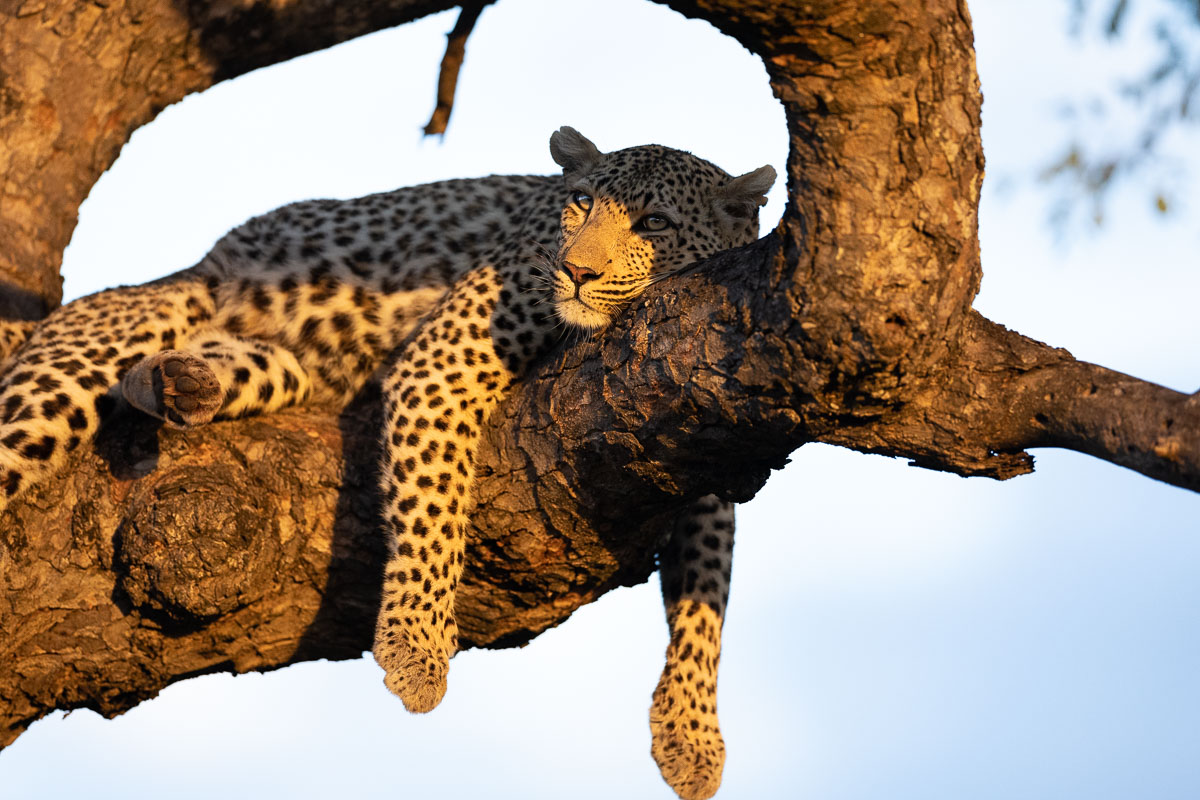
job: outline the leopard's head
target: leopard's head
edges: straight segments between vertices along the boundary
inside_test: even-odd
[[[640,146],[605,154],[575,129],[565,126],[550,136],[551,157],[563,168],[566,197],[561,216],[561,239],[551,275],[555,313],[567,324],[590,330],[606,327],[621,306],[657,280],[719,251],[756,241],[758,234],[757,212],[777,174],[769,165],[735,178],[709,162],[682,151],[656,145]]]

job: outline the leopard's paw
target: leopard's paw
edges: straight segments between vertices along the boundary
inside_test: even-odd
[[[683,800],[705,800],[713,796],[720,786],[725,758],[725,749],[714,709],[702,711],[692,708],[690,702],[682,703],[675,686],[667,685],[668,676],[664,674],[664,678],[655,694],[650,715],[652,738],[652,755],[664,779]]]
[[[219,380],[211,368],[200,358],[181,351],[167,350],[148,356],[133,367],[122,381],[122,392],[128,402],[139,410],[161,419],[171,427],[186,428],[205,423],[213,418],[222,405],[223,393]]]
[[[384,682],[390,691],[401,699],[408,710],[415,713],[426,713],[434,709],[442,700],[447,687],[448,657],[446,650],[430,637],[404,629],[398,625],[387,627],[382,621],[373,649],[375,660],[386,671]],[[414,644],[415,639],[427,639],[425,646]]]

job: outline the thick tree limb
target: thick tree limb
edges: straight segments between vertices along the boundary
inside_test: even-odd
[[[74,229],[78,207],[99,176],[112,164],[130,134],[168,105],[222,80],[457,5],[453,0],[378,0],[349,3],[330,0],[177,3],[172,0],[116,0],[86,4],[72,0],[0,0],[0,201],[0,318],[38,319],[61,301],[60,257]]]
[[[833,0],[796,4],[672,0],[672,7],[712,22],[762,56],[787,115],[792,144],[788,167],[790,204],[779,230],[754,246],[720,256],[688,276],[662,284],[609,336],[565,350],[541,368],[496,414],[481,448],[475,539],[457,614],[466,642],[489,647],[521,643],[616,585],[645,579],[663,523],[686,498],[710,490],[745,500],[798,445],[817,440],[911,459],[920,466],[1002,478],[1032,470],[1029,446],[1070,446],[1194,490],[1200,485],[1199,401],[1089,364],[980,318],[971,308],[980,273],[975,217],[982,174],[978,93],[966,7],[952,0],[864,4]],[[86,706],[115,714],[182,677],[217,670],[268,669],[300,659],[356,657],[369,643],[380,570],[373,495],[373,423],[361,409],[335,422],[314,412],[285,414],[173,435],[119,419],[75,470],[12,507],[0,528],[0,663],[1,743],[53,708]],[[33,68],[18,69],[21,107],[2,121],[20,134],[5,169],[25,177],[50,164],[60,179],[6,194],[0,213],[0,253],[41,277],[18,285],[43,300],[79,198],[133,127],[150,117],[158,101],[334,38],[443,6],[427,3],[332,4],[300,1],[268,13],[265,5],[190,4],[187,20],[155,3],[159,53],[105,104],[67,81],[40,90]],[[0,48],[44,47],[66,5],[43,4],[37,13],[4,17]],[[134,63],[150,39],[106,30],[99,40]],[[111,87],[118,84],[101,65],[67,63],[68,74]],[[307,36],[293,22],[331,21],[333,30]],[[79,119],[58,112],[78,97]],[[91,130],[98,149],[80,154]]]

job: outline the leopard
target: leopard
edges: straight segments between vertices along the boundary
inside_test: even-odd
[[[594,336],[610,326],[648,286],[723,250],[749,244],[758,239],[758,210],[777,174],[769,165],[736,177],[686,151],[646,144],[607,153],[567,125],[550,136],[550,153],[562,173],[448,180],[345,200],[303,200],[253,218],[224,235],[197,264],[146,284],[109,289],[65,304],[37,323],[0,324],[0,511],[65,467],[73,453],[91,442],[105,420],[127,407],[157,419],[168,432],[303,404],[343,408],[369,384],[380,387],[384,407],[379,485],[387,553],[373,651],[387,687],[413,713],[436,708],[446,691],[449,660],[459,648],[453,603],[463,570],[477,444],[490,413],[546,353],[575,331]],[[726,754],[717,716],[716,689],[722,629],[731,576],[734,505],[709,494],[692,500],[662,537],[658,557],[669,635],[665,664],[651,701],[652,755],[667,783],[685,800],[711,797],[719,787]]]

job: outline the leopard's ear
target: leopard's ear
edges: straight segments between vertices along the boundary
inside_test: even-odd
[[[550,136],[550,150],[553,160],[562,167],[565,178],[569,182],[589,172],[599,161],[603,155],[593,143],[572,127],[564,126]]]
[[[776,170],[771,165],[766,165],[733,179],[717,190],[713,199],[714,209],[719,221],[733,231],[751,221],[756,221],[758,207],[766,204],[767,200],[765,196],[777,178]]]

